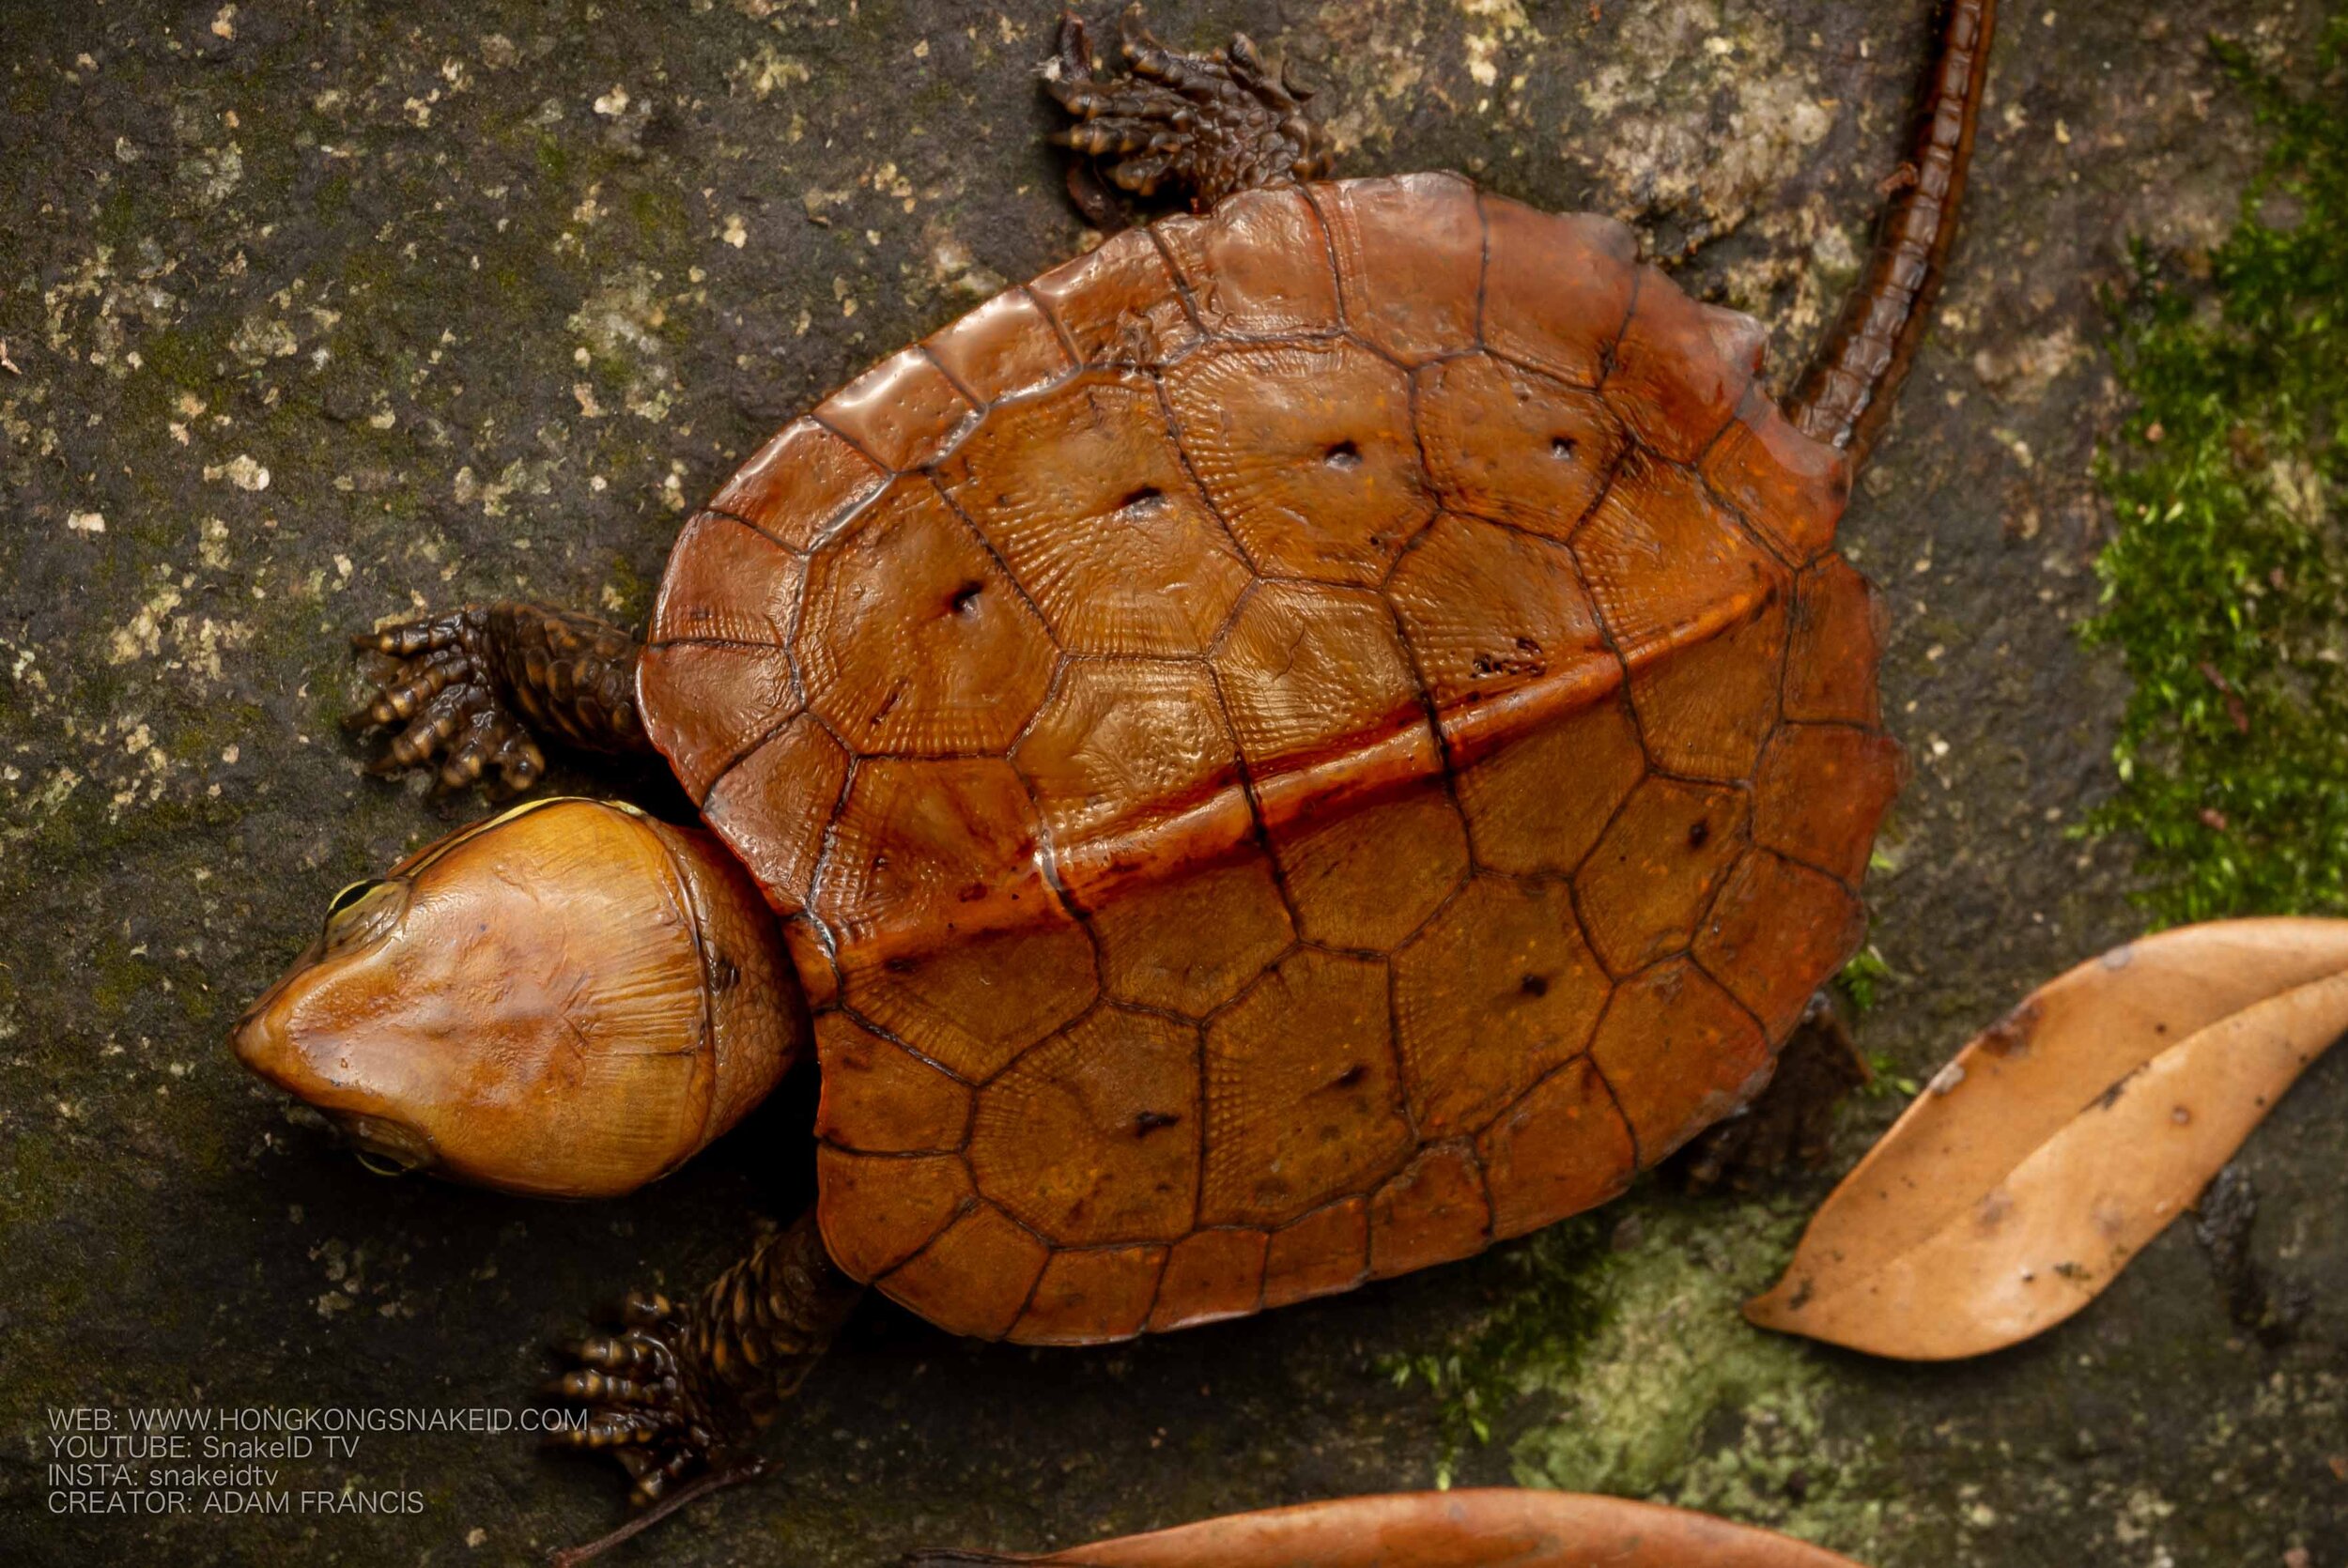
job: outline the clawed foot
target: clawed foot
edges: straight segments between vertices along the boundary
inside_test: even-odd
[[[412,769],[433,769],[440,791],[461,790],[495,771],[494,793],[510,794],[528,789],[545,771],[545,754],[499,696],[481,641],[486,624],[484,611],[469,609],[443,616],[409,622],[353,637],[354,645],[398,660],[394,675],[381,684],[374,699],[346,721],[359,730],[404,725],[370,771],[391,777]]]
[[[1083,23],[1072,14],[1063,16],[1058,54],[1045,69],[1046,89],[1078,123],[1054,135],[1056,143],[1105,161],[1107,177],[1121,190],[1147,199],[1166,187],[1187,192],[1194,208],[1204,211],[1233,192],[1323,176],[1331,164],[1326,141],[1303,110],[1311,94],[1285,76],[1271,73],[1249,38],[1237,35],[1228,50],[1194,55],[1167,50],[1127,19],[1120,48],[1128,69],[1115,78],[1099,76]]]
[[[548,1382],[544,1391],[581,1405],[580,1421],[548,1436],[548,1446],[610,1453],[631,1480],[631,1504],[640,1508],[655,1504],[703,1471],[739,1468],[740,1425],[708,1405],[687,1374],[679,1350],[690,1331],[684,1310],[664,1297],[636,1293],[626,1299],[618,1332],[589,1335],[558,1346],[558,1355],[572,1367]]]

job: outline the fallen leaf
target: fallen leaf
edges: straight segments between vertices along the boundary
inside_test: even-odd
[[[915,1568],[1029,1561],[1059,1568],[1860,1568],[1851,1560],[1785,1536],[1684,1511],[1625,1499],[1526,1489],[1494,1488],[1373,1496],[1238,1514],[1030,1558],[961,1552],[916,1552],[906,1561]]]
[[[1818,1209],[1783,1281],[1744,1309],[1753,1323],[1887,1357],[1939,1360],[1984,1353],[2027,1339],[2079,1311],[2203,1189],[2299,1074],[2348,1028],[2348,920],[2280,918],[2217,922],[2170,930],[2113,950],[2054,979],[1965,1048]]]

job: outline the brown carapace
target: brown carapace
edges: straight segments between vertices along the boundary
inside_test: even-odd
[[[647,1499],[741,1442],[867,1283],[948,1330],[1024,1343],[1090,1344],[1249,1314],[1456,1258],[1596,1205],[1758,1093],[1812,995],[1861,940],[1860,882],[1901,764],[1877,712],[1878,603],[1833,546],[1851,463],[1886,417],[1944,262],[1982,86],[1992,6],[1956,0],[1915,150],[1867,285],[1788,412],[1762,384],[1763,330],[1643,267],[1622,224],[1540,212],[1445,173],[1329,181],[1297,96],[1244,47],[1200,60],[1128,40],[1129,79],[1098,77],[1074,31],[1052,85],[1122,187],[1187,189],[1204,210],[1126,230],[872,369],[759,450],[683,531],[643,645],[580,617],[505,605],[364,638],[405,663],[366,716],[409,724],[391,756],[456,784],[537,776],[533,728],[606,748],[656,745],[778,918],[669,896],[661,948],[707,1006],[648,1023],[640,997],[666,998],[629,924],[659,900],[609,866],[554,891],[583,909],[529,1016],[560,1032],[574,995],[605,1022],[526,1058],[556,1075],[612,1038],[643,1096],[700,1093],[699,1108],[624,1118],[671,1141],[599,1152],[579,1093],[517,1097],[450,1007],[422,1006],[410,1049],[454,1052],[504,1122],[460,1166],[478,1180],[579,1193],[621,1190],[690,1154],[811,1039],[822,1065],[816,1222],[769,1241],[689,1306],[640,1299],[623,1333],[581,1343],[562,1389],[596,1410],[579,1441],[615,1448]],[[239,1030],[246,1058],[405,1163],[452,1165],[403,1075],[352,1038],[385,1005],[374,947],[415,910],[503,909],[512,893],[444,877],[430,897],[403,868],[364,938],[313,954]],[[699,831],[615,825],[584,806],[537,822],[628,838],[648,866],[723,857]],[[503,823],[465,851],[487,882],[539,877]],[[563,1160],[532,1145],[529,1104],[568,1108]]]
[[[1847,479],[1840,454],[1797,432],[1759,385],[1761,331],[1635,264],[1630,232],[1606,219],[1545,215],[1444,174],[1260,189],[1120,236],[883,363],[774,438],[684,531],[659,600],[639,678],[646,728],[781,914],[823,1063],[820,1224],[841,1267],[955,1332],[1039,1343],[1092,1343],[1249,1313],[1458,1257],[1597,1204],[1754,1093],[1813,992],[1860,939],[1859,879],[1899,763],[1877,721],[1874,600],[1831,546]]]

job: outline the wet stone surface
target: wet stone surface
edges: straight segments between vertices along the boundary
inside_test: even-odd
[[[0,1556],[11,1560],[517,1562],[610,1522],[620,1489],[600,1466],[540,1457],[518,1437],[378,1435],[291,1483],[421,1493],[422,1512],[387,1517],[62,1519],[49,1513],[47,1411],[76,1404],[516,1406],[553,1336],[632,1284],[688,1287],[734,1253],[754,1216],[804,1203],[812,1085],[798,1084],[695,1168],[625,1204],[552,1207],[373,1176],[233,1064],[226,1027],[312,931],[332,891],[479,808],[370,781],[335,720],[357,695],[344,634],[394,613],[514,593],[641,619],[677,523],[766,433],[858,368],[1078,246],[1030,69],[1048,51],[1051,8],[833,0],[136,6],[92,3],[0,13]],[[1968,229],[1932,344],[1846,526],[1851,553],[1891,593],[1890,715],[1916,766],[1868,886],[1890,980],[1860,1039],[1916,1079],[2044,976],[2133,931],[2124,852],[2066,832],[2106,788],[2119,680],[2075,643],[2103,532],[2089,460],[2114,414],[2094,299],[2133,233],[2182,252],[2220,236],[2255,153],[2201,40],[2215,28],[2288,67],[2320,20],[2312,4],[2051,2],[2005,18]],[[1769,1200],[1690,1204],[1641,1189],[1591,1274],[1592,1321],[1568,1380],[1537,1368],[1460,1473],[1653,1494],[1794,1529],[1878,1564],[2338,1564],[2348,1530],[2347,1060],[2310,1073],[2246,1155],[2259,1216],[2218,1270],[2181,1225],[2071,1326],[1977,1365],[1891,1367],[1750,1331],[1731,1304],[1771,1279],[1821,1181]],[[1347,173],[1457,166],[1513,196],[1629,218],[1697,293],[1754,311],[1792,365],[1854,269],[1925,41],[1921,2],[1237,0],[1152,8],[1163,35],[1197,46],[1242,26],[1317,78]],[[1379,1370],[1385,1358],[1442,1350],[1516,1285],[1503,1254],[1311,1306],[1120,1349],[1035,1352],[959,1344],[874,1302],[770,1436],[777,1475],[661,1529],[619,1561],[871,1563],[919,1543],[1031,1548],[1240,1508],[1429,1483],[1440,1447],[1437,1402]],[[2246,1269],[2294,1311],[2278,1329],[2229,1314]],[[663,798],[659,780],[558,774],[551,786]],[[1846,1164],[1896,1109],[1880,1098],[1845,1118]]]

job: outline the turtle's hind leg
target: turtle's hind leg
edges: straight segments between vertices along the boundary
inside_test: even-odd
[[[1147,199],[1166,192],[1185,195],[1194,210],[1204,211],[1236,192],[1321,177],[1329,171],[1330,154],[1325,136],[1304,111],[1310,95],[1284,72],[1272,72],[1245,35],[1235,36],[1228,48],[1200,54],[1169,50],[1128,22],[1120,44],[1126,69],[1115,75],[1101,75],[1081,21],[1064,13],[1058,54],[1044,67],[1045,88],[1075,121],[1052,140],[1101,161],[1105,177],[1121,191]],[[1122,223],[1095,183],[1071,177],[1071,193],[1096,226]]]
[[[1834,1112],[1846,1097],[1873,1078],[1837,1004],[1827,991],[1816,992],[1783,1050],[1769,1085],[1750,1105],[1699,1135],[1673,1160],[1672,1169],[1686,1191],[1703,1192],[1723,1188],[1741,1192],[1758,1190],[1791,1167],[1817,1169],[1829,1152]]]
[[[356,729],[399,728],[372,770],[388,777],[414,768],[435,771],[441,789],[461,789],[495,772],[495,788],[507,794],[528,788],[545,771],[542,735],[587,751],[627,752],[649,748],[636,706],[635,669],[641,648],[629,634],[588,616],[510,601],[401,623],[354,637],[354,645],[398,661],[373,699],[348,721]]]
[[[557,1351],[571,1367],[549,1382],[547,1391],[581,1406],[577,1421],[548,1437],[548,1446],[611,1453],[631,1479],[631,1503],[648,1512],[608,1537],[561,1555],[563,1563],[579,1562],[703,1493],[757,1475],[764,1468],[752,1449],[756,1437],[821,1356],[864,1291],[829,1258],[811,1210],[791,1226],[764,1238],[686,1305],[656,1294],[633,1294],[626,1300],[618,1330],[571,1341]]]

